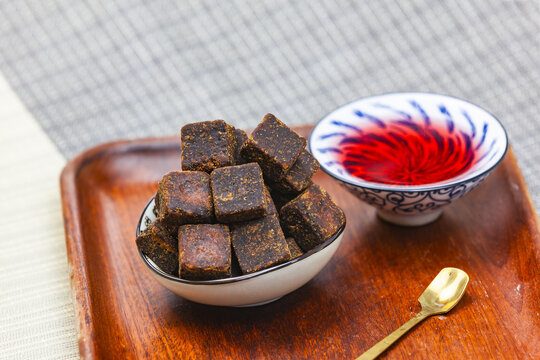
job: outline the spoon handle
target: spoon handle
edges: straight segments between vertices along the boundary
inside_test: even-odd
[[[432,314],[427,313],[422,310],[413,317],[399,328],[380,341],[355,360],[371,360],[376,358],[383,352],[403,335],[417,324]]]

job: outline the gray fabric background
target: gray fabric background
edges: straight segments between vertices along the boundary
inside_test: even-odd
[[[337,106],[363,96],[395,91],[432,91],[466,99],[483,107],[500,119],[505,126],[538,209],[540,205],[539,157],[540,153],[540,67],[540,2],[536,0],[494,1],[318,1],[155,1],[129,0],[80,2],[67,0],[49,1],[36,0],[18,1],[0,1],[0,69],[28,108],[65,156],[70,157],[95,144],[119,138],[174,134],[187,122],[221,118],[241,127],[253,127],[266,112],[272,112],[289,124],[313,123]]]

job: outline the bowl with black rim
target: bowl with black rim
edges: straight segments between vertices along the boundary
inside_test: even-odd
[[[211,280],[187,280],[169,274],[160,269],[150,258],[139,250],[139,254],[147,270],[156,281],[172,292],[188,300],[209,305],[242,307],[262,305],[274,301],[304,285],[322,270],[334,255],[342,240],[345,223],[338,231],[323,243],[299,257],[277,265],[249,274],[233,274],[233,277]],[[156,219],[154,212],[155,203],[153,197],[145,207],[140,217],[136,231],[137,237],[152,222]]]

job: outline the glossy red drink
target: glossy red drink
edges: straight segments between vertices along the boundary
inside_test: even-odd
[[[472,146],[470,137],[457,129],[444,126],[422,125],[408,121],[400,121],[371,127],[350,133],[341,140],[338,146],[340,151],[339,160],[350,174],[364,180],[380,183],[399,185],[423,185],[439,182],[455,177],[469,169],[473,164],[476,157],[476,153]]]

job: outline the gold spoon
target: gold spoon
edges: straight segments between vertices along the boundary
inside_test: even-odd
[[[361,360],[375,359],[376,358],[403,335],[417,324],[426,318],[433,315],[447,313],[457,304],[462,297],[467,286],[469,279],[468,275],[462,270],[455,268],[443,268],[440,272],[434,279],[418,299],[423,309],[411,319],[356,359]]]

